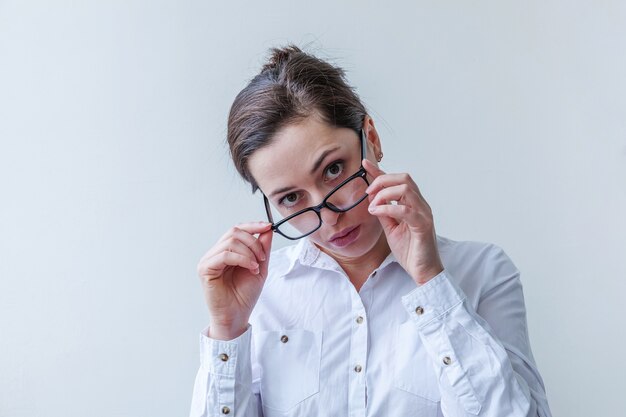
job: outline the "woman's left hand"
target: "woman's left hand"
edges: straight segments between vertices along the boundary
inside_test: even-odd
[[[440,273],[444,268],[439,255],[431,208],[421,194],[417,186],[409,174],[386,174],[370,161],[364,158],[363,166],[369,175],[374,179],[367,189],[368,197],[370,203],[369,210],[371,214],[377,216],[382,226],[391,250],[396,258],[417,284],[422,285]]]

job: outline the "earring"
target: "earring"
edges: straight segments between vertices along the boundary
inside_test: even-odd
[[[377,157],[377,162],[380,162],[381,161],[383,157],[383,153],[381,152],[380,152]]]

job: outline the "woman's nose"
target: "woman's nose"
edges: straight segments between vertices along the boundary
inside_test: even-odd
[[[333,225],[337,223],[338,217],[342,214],[331,210],[326,207],[325,207],[320,211],[320,215],[323,223],[329,225]]]

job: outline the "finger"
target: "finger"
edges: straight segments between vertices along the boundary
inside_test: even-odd
[[[263,221],[253,222],[241,223],[229,229],[218,241],[223,241],[227,239],[232,235],[238,230],[242,230],[250,234],[254,234],[261,233],[271,228],[271,223]]]
[[[237,266],[245,269],[249,269],[253,273],[259,268],[259,264],[253,259],[235,252],[224,251],[208,259],[203,270],[201,275],[209,277],[209,280],[221,277],[224,269],[228,266]]]
[[[220,253],[225,251],[238,253],[247,257],[256,261],[254,262],[260,263],[260,260],[256,256],[254,252],[244,243],[234,238],[233,238],[219,244],[216,249],[215,254]]]
[[[409,185],[405,184],[401,184],[392,186],[391,187],[382,189],[373,196],[370,200],[370,207],[387,204],[394,201],[397,202],[403,202],[404,205],[415,206],[419,205],[419,199],[417,195]]]
[[[257,222],[242,223],[235,226],[241,229],[253,234],[261,233],[269,229],[272,224],[266,221],[259,221]]]
[[[387,232],[392,230],[399,225],[399,223],[395,218],[387,216],[383,214],[375,213],[370,213],[378,219],[380,223],[383,228],[383,230]]]
[[[236,228],[232,234],[231,239],[235,239],[240,241],[243,243],[253,251],[258,262],[260,263],[266,259],[266,255],[260,242],[250,233],[240,229]]]
[[[379,176],[374,180],[366,190],[369,195],[375,194],[382,189],[385,188],[400,184],[406,184],[418,190],[417,186],[409,174],[405,173],[399,173],[397,174],[387,174]]]
[[[381,170],[378,166],[368,159],[363,159],[362,162],[363,167],[370,176],[374,179],[381,175],[385,174],[385,172]]]
[[[398,223],[402,221],[406,221],[410,218],[412,211],[410,207],[403,205],[397,204],[399,205],[381,205],[374,207],[370,210],[370,213],[378,217],[381,223],[383,218],[389,218],[393,219]],[[387,225],[391,225],[389,222]]]
[[[270,259],[272,239],[273,239],[273,234],[272,230],[268,230],[268,231],[261,234],[258,238],[258,240],[261,245],[266,256],[266,260],[260,263],[260,272],[263,277],[267,277],[269,261]]]

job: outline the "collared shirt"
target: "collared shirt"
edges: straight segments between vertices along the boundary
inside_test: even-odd
[[[519,271],[502,249],[492,244],[468,241],[456,241],[437,235],[437,243],[445,270],[423,285],[418,286],[391,253],[367,279],[358,292],[335,260],[320,250],[306,238],[293,245],[271,252],[268,276],[245,333],[230,342],[207,338],[208,328],[200,334],[200,366],[195,381],[190,416],[266,416],[408,417],[465,416],[514,417],[530,416],[551,417],[542,379],[537,369],[530,347],[522,288]]]

